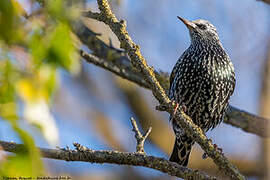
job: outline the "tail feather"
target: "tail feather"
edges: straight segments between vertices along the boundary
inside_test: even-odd
[[[192,146],[194,143],[191,139],[187,138],[182,138],[180,139],[176,138],[172,154],[171,155],[169,160],[173,162],[175,162],[183,166],[187,166],[188,165],[189,157],[191,150]]]

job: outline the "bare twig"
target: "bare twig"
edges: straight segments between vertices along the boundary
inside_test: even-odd
[[[146,81],[150,86],[153,94],[161,105],[167,105],[167,110],[170,114],[174,112],[174,108],[170,100],[161,86],[157,80],[155,76],[153,68],[149,67],[145,59],[141,54],[139,46],[134,43],[128,33],[126,29],[126,24],[123,20],[119,21],[112,12],[110,8],[107,0],[97,0],[100,12],[98,13],[88,12],[88,17],[90,17],[103,22],[108,25],[118,38],[120,42],[120,46],[125,49],[129,56],[131,60],[133,66],[140,71]],[[228,175],[232,179],[245,179],[243,175],[240,174],[236,167],[231,164],[223,154],[215,150],[213,145],[206,137],[201,129],[193,123],[191,119],[186,115],[185,115],[183,111],[177,110],[176,116],[177,114],[176,120],[179,125],[186,131],[187,135],[191,137],[202,147],[209,157],[211,157],[214,161],[217,164],[224,174]]]
[[[146,139],[150,133],[152,129],[152,127],[149,128],[147,132],[143,135],[141,134],[139,130],[136,122],[134,118],[132,116],[131,119],[130,118],[133,128],[134,133],[135,131],[135,137],[137,141],[136,151],[137,153],[141,153],[145,154],[144,147],[144,143]]]
[[[152,156],[148,156],[144,154],[138,153],[133,153],[113,151],[106,151],[98,150],[98,151],[87,148],[77,143],[74,143],[76,150],[71,150],[66,148],[62,149],[53,149],[39,148],[40,151],[43,157],[46,158],[61,160],[70,161],[80,161],[94,163],[106,163],[122,165],[126,165],[141,166],[146,167],[160,171],[169,174],[169,175],[191,180],[198,179],[212,180],[217,179],[208,175],[201,171],[195,170],[190,169],[169,161],[163,158],[156,157]],[[5,151],[16,153],[19,153],[27,150],[23,144],[18,144],[4,141],[0,141],[0,145],[2,146]]]

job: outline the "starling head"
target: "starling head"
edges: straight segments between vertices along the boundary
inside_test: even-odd
[[[214,25],[213,25],[208,21],[201,19],[199,19],[194,21],[190,21],[185,19],[178,16],[178,20],[179,18],[187,27],[189,30],[192,44],[193,43],[198,43],[198,41],[202,43],[219,43],[219,39],[217,31]]]

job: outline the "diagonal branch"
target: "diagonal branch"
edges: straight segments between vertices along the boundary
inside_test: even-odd
[[[172,114],[174,111],[174,106],[157,80],[155,76],[153,68],[149,67],[146,61],[143,56],[142,56],[138,45],[133,42],[126,29],[126,24],[123,20],[119,21],[112,12],[110,8],[107,0],[97,0],[98,5],[99,7],[100,13],[88,12],[87,16],[103,22],[108,25],[118,38],[120,42],[120,47],[126,50],[131,60],[132,65],[141,73],[146,81],[150,86],[153,94],[162,106],[167,106],[166,111]],[[199,144],[209,157],[211,157],[214,161],[217,164],[224,174],[230,176],[231,179],[245,179],[245,177],[239,173],[236,167],[232,165],[224,155],[220,152],[216,151],[213,145],[207,138],[199,127],[195,125],[189,117],[181,110],[177,109],[176,115],[175,119],[180,126],[180,127],[184,129],[188,136],[191,137]]]

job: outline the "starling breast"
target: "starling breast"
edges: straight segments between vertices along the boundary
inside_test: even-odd
[[[235,87],[235,77],[234,68],[229,57],[220,43],[216,29],[212,24],[205,20],[189,21],[179,17],[179,18],[189,29],[191,40],[191,44],[189,47],[181,56],[174,67],[170,77],[170,86],[169,95],[172,100],[186,107],[186,114],[190,116],[195,124],[202,128],[205,132],[219,124],[222,121],[227,109],[229,99],[233,92]],[[172,121],[173,127],[176,137],[175,147],[171,156],[170,160],[177,162],[182,165],[187,165],[191,147],[194,143],[192,139],[190,139],[175,121]]]

